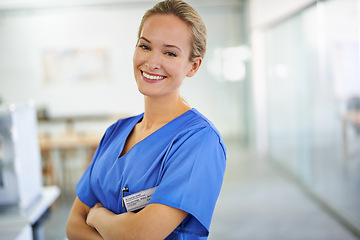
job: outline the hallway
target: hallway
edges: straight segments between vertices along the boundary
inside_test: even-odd
[[[334,240],[357,240],[355,236],[305,196],[301,190],[287,178],[285,173],[272,164],[256,158],[253,154],[242,150],[234,143],[227,144],[228,152],[228,163],[222,191],[213,218],[209,240]],[[44,239],[49,240],[63,240],[65,236],[65,224],[75,193],[71,191],[65,191],[50,214],[44,225]]]
[[[228,161],[227,170],[223,187],[213,219],[211,233],[209,239],[214,240],[220,239],[233,240],[348,240],[358,239],[307,197],[290,179],[282,170],[277,168],[274,164],[258,159],[250,153],[244,152],[232,145],[228,145]]]

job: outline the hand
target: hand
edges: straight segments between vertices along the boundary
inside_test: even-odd
[[[93,228],[95,228],[94,226],[94,222],[96,219],[96,215],[99,210],[104,209],[104,205],[103,207],[102,203],[99,202],[93,206],[90,210],[87,216],[86,221],[87,225]]]

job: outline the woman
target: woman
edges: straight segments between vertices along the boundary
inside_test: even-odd
[[[140,115],[120,120],[108,128],[102,139],[90,165],[77,185],[77,195],[67,222],[67,235],[69,239],[206,239],[209,233],[210,222],[222,183],[226,161],[226,151],[225,146],[218,132],[210,121],[182,100],[179,93],[179,88],[185,77],[193,77],[198,70],[204,57],[206,46],[206,28],[198,13],[185,2],[177,0],[167,0],[157,4],[145,13],[139,28],[138,40],[133,58],[134,74],[139,91],[144,95],[145,105],[145,112]],[[146,205],[142,210],[133,211],[131,206],[146,200]],[[139,197],[143,190],[147,190],[146,197]]]

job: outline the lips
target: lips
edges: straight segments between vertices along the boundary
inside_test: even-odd
[[[141,71],[141,74],[143,78],[145,81],[153,83],[162,81],[163,80],[167,77],[166,76],[153,74],[148,73]]]

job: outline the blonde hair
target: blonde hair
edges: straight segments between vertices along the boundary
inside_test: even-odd
[[[183,1],[179,0],[166,0],[158,3],[152,8],[146,11],[139,26],[138,37],[139,38],[141,37],[141,33],[145,22],[148,18],[156,14],[164,14],[175,15],[186,23],[187,23],[191,31],[192,37],[192,50],[190,54],[190,60],[194,60],[196,57],[200,57],[204,58],[206,50],[207,32],[205,24],[200,16],[196,10],[187,3]]]

